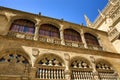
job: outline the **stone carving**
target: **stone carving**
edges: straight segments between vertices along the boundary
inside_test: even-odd
[[[65,60],[70,61],[70,55],[68,53],[64,53],[64,56]]]
[[[32,55],[36,57],[39,55],[39,50],[35,48],[33,48],[32,51]]]
[[[95,64],[95,58],[92,56],[90,56],[91,62]]]
[[[10,21],[11,17],[18,15],[16,14],[7,12],[3,13],[5,14],[8,20],[8,23]]]
[[[63,64],[61,60],[57,57],[55,56],[45,55],[38,63],[42,65],[51,66],[63,66]]]

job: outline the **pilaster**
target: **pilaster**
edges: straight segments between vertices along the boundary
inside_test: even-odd
[[[81,38],[85,48],[88,48],[87,45],[84,35],[84,33],[82,29],[81,28],[80,36],[81,34]]]
[[[70,62],[70,58],[69,54],[65,53],[64,52],[64,57],[66,65],[65,63],[65,79],[67,80],[71,80],[71,71],[69,66]]]
[[[93,70],[93,72],[94,80],[100,80],[99,77],[98,73],[96,69],[96,62],[94,57],[92,56],[90,56],[91,61],[90,59]]]
[[[40,20],[38,19],[36,19],[37,23],[36,21],[35,27],[34,40],[38,40],[39,36],[39,32],[40,24]]]
[[[64,36],[63,32],[64,33],[63,27],[62,23],[60,26],[59,32],[60,30],[60,34],[61,44],[64,45],[65,45]]]

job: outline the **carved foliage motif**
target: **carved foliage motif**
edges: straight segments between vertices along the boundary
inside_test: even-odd
[[[71,67],[74,68],[90,68],[90,64],[88,63],[89,62],[83,59],[77,59],[75,60],[71,63]]]
[[[56,56],[52,55],[46,55],[37,63],[39,64],[49,66],[63,66],[63,63],[61,59]]]

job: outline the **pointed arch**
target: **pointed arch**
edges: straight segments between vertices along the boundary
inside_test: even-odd
[[[1,51],[0,58],[0,74],[3,75],[27,75],[29,73],[30,63],[30,58],[29,57],[25,52],[18,49],[8,49]]]
[[[64,74],[65,75],[64,71],[65,69],[63,60],[58,56],[54,54],[46,54],[48,53],[41,55],[36,62],[35,66],[37,67],[36,76],[37,78],[44,79],[64,79],[65,78]]]
[[[93,76],[93,74],[90,62],[86,59],[82,57],[75,57],[71,59],[71,65],[70,63],[71,73],[71,79],[82,79],[80,80],[85,79],[92,79],[90,80],[94,79]],[[83,76],[84,76],[84,77],[83,78]]]
[[[11,48],[7,49],[0,51],[0,58],[1,58],[7,55],[13,54],[14,56],[14,53],[17,57],[16,53],[17,54],[22,56],[27,60],[28,64],[31,64],[31,60],[29,55],[23,50],[19,48]]]
[[[38,64],[42,65],[43,64],[42,60],[43,60],[47,61],[52,60],[53,67],[55,65],[54,61],[56,60],[59,61],[60,66],[64,66],[65,64],[64,60],[59,56],[52,53],[45,53],[41,55],[40,55],[36,61],[35,62],[35,66]],[[46,66],[50,65],[46,62],[46,64],[45,62]]]
[[[107,61],[103,59],[98,59],[96,62],[96,69],[98,73],[100,79],[106,79],[110,80],[115,79],[117,80],[118,79],[118,75],[111,64]]]

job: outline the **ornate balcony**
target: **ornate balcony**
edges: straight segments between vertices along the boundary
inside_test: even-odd
[[[14,37],[18,38],[25,39],[33,40],[34,35],[32,34],[21,32],[9,31],[8,36]]]
[[[66,46],[70,46],[75,47],[84,48],[84,44],[79,42],[71,41],[65,40],[65,44]]]
[[[64,68],[65,69],[64,67],[56,66],[52,67],[54,66],[45,66],[41,65],[43,66],[39,66],[36,74],[36,78],[39,78],[41,80],[45,80],[43,79],[48,80],[48,79],[51,80],[64,80],[65,78]]]
[[[57,44],[61,44],[61,40],[57,38],[50,37],[44,36],[39,36],[39,41],[51,43]]]
[[[94,80],[94,78],[91,66],[86,62],[82,59],[83,60],[76,60],[72,63],[71,68],[72,73],[71,78],[73,80],[89,80],[87,79],[92,80]]]
[[[71,76],[72,80],[94,80],[93,72],[89,69],[83,69],[85,70],[81,69],[82,70],[78,69],[72,69],[72,75]]]

